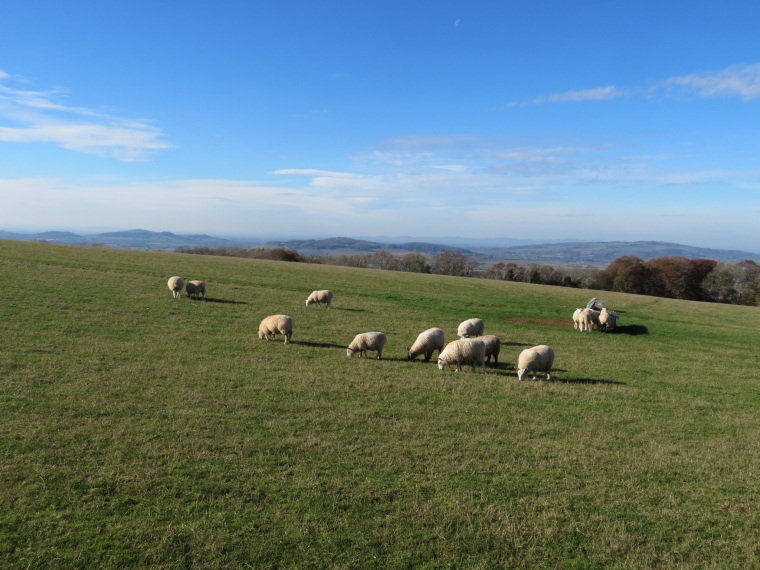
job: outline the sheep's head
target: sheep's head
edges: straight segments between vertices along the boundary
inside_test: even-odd
[[[444,370],[446,363],[439,358],[438,361],[438,366],[439,370]]]
[[[348,348],[346,352],[348,357],[352,357],[355,351],[353,349],[349,348]]]
[[[306,306],[308,307],[313,302],[309,299],[307,299],[306,302]]]
[[[527,372],[527,369],[523,368],[519,369],[517,369],[518,380],[522,381],[525,377]]]

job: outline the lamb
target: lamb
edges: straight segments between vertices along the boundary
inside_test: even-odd
[[[198,298],[199,295],[205,299],[205,293],[206,291],[205,282],[198,280],[191,280],[187,282],[185,287],[188,297],[193,297]]]
[[[167,285],[172,292],[174,298],[179,298],[182,290],[184,286],[184,282],[182,278],[178,276],[173,276],[169,278]]]
[[[606,308],[602,308],[599,317],[599,324],[601,329],[606,331],[610,331],[615,329],[617,320],[619,318],[619,314],[614,311],[610,311]]]
[[[265,338],[268,342],[270,334],[275,337],[279,334],[283,335],[285,339],[284,343],[287,344],[291,342],[292,334],[294,323],[293,318],[287,315],[272,315],[262,320],[258,330],[258,337],[261,339]]]
[[[484,324],[482,320],[478,318],[472,318],[461,323],[458,328],[457,335],[460,339],[479,336],[483,334],[484,330]]]
[[[312,291],[306,301],[306,305],[307,307],[314,303],[321,307],[321,303],[325,303],[328,310],[331,308],[331,301],[333,297],[333,293],[328,290],[318,290],[316,291]]]
[[[429,362],[434,350],[438,350],[440,355],[444,346],[444,331],[439,328],[431,328],[420,333],[412,346],[408,350],[407,356],[409,361],[414,360],[418,355],[423,354],[425,362]]]
[[[382,351],[387,340],[386,335],[381,332],[367,332],[365,333],[357,334],[350,344],[347,348],[347,356],[351,357],[354,353],[358,352],[360,357],[365,357],[370,358],[366,351],[377,351],[376,359],[381,359]]]
[[[550,373],[554,359],[554,352],[552,348],[546,345],[540,345],[522,351],[519,356],[517,368],[518,379],[522,381],[528,373],[533,373],[533,380],[537,371],[545,371],[545,380],[551,380]]]
[[[491,358],[493,355],[495,368],[498,368],[498,357],[500,353],[501,343],[500,339],[494,335],[486,335],[482,336],[478,336],[475,340],[480,340],[484,342],[486,346],[485,356],[487,363],[490,363]]]
[[[475,370],[476,365],[481,365],[485,374],[486,370],[485,361],[486,344],[482,340],[474,339],[461,339],[450,342],[439,355],[438,360],[438,368],[443,371],[446,365],[457,363],[456,372],[462,371],[462,363],[471,363],[473,373]]]

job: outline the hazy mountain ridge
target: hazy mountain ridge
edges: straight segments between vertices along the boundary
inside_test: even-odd
[[[387,250],[399,255],[411,252],[434,256],[446,251],[457,251],[474,257],[483,263],[506,261],[560,265],[589,265],[604,266],[621,256],[630,255],[646,259],[668,256],[682,256],[690,259],[705,258],[723,262],[736,262],[748,259],[760,263],[760,255],[745,251],[704,248],[666,242],[642,241],[581,242],[568,240],[507,247],[471,247],[467,249],[448,244],[419,241],[408,241],[404,243],[391,243],[342,237],[322,239],[273,241],[260,242],[253,238],[227,239],[201,234],[184,235],[135,229],[83,235],[68,231],[50,231],[35,233],[14,233],[0,230],[0,239],[27,241],[40,241],[76,245],[93,245],[121,248],[172,251],[184,247],[205,247],[212,248],[235,247],[284,247],[309,255],[330,255],[351,254]],[[503,243],[510,238],[473,239],[473,243]],[[450,238],[463,242],[468,238]]]

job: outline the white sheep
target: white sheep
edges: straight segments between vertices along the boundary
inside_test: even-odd
[[[187,282],[185,287],[188,297],[193,297],[198,298],[199,295],[205,299],[205,293],[206,291],[205,282],[198,280],[191,280]]]
[[[519,356],[517,368],[518,379],[522,381],[528,373],[533,373],[533,380],[537,371],[545,371],[545,380],[551,380],[550,374],[554,359],[554,352],[552,348],[546,345],[540,345],[522,351]]]
[[[444,331],[439,328],[431,328],[419,334],[415,342],[408,350],[407,356],[410,361],[415,359],[418,355],[423,354],[425,362],[429,362],[432,355],[435,350],[439,350],[439,357],[445,343],[444,338]]]
[[[599,324],[601,329],[606,331],[610,331],[615,329],[617,320],[619,318],[619,314],[614,311],[610,311],[606,308],[602,308],[599,317]]]
[[[580,331],[590,331],[594,329],[599,327],[599,316],[601,312],[586,308],[581,311],[580,316],[581,322]]]
[[[583,331],[584,322],[581,316],[584,309],[580,308],[576,308],[573,314],[573,323],[574,329]]]
[[[177,276],[173,276],[169,278],[167,285],[172,292],[174,298],[179,298],[182,290],[184,286],[184,281],[181,277]]]
[[[377,351],[377,359],[381,358],[383,348],[387,340],[386,335],[381,332],[366,332],[357,334],[347,348],[347,356],[351,357],[354,353],[358,352],[360,357],[365,357],[370,358],[366,351]]]
[[[316,291],[312,291],[306,301],[306,305],[307,307],[314,303],[321,307],[321,303],[325,303],[328,310],[331,308],[331,301],[333,297],[333,293],[328,290],[318,290]]]
[[[498,357],[500,353],[501,343],[500,339],[494,335],[486,335],[482,336],[478,336],[475,340],[479,340],[484,342],[486,346],[485,356],[487,363],[490,363],[491,358],[493,355],[495,368],[498,368]]]
[[[290,343],[294,324],[293,318],[287,315],[273,315],[263,319],[259,326],[258,333],[259,338],[268,340],[271,334],[274,339],[278,334],[282,334],[285,338],[285,344]]]
[[[460,339],[464,338],[475,337],[483,334],[484,330],[484,324],[482,320],[478,318],[473,318],[462,322],[458,328],[457,335]]]
[[[471,363],[473,373],[475,370],[476,365],[481,365],[484,373],[486,372],[485,359],[486,344],[482,340],[472,339],[461,339],[450,342],[439,355],[438,360],[438,368],[443,371],[446,365],[453,364],[457,365],[456,371],[462,371],[462,363]]]

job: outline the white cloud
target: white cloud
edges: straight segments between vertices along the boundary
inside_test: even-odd
[[[701,97],[728,96],[738,96],[745,100],[750,100],[760,97],[760,62],[749,65],[733,65],[718,72],[680,76],[669,78],[647,88],[621,89],[612,85],[581,90],[572,90],[535,98],[529,103],[536,104],[593,101],[605,101],[625,96],[637,95],[650,97],[663,90],[668,90],[675,86],[692,91]],[[529,104],[526,102],[511,102],[506,108]]]
[[[358,174],[334,172],[330,171],[314,169],[283,169],[272,172],[273,174],[282,175],[316,176],[322,176],[334,178],[360,179],[362,176]]]
[[[749,65],[733,65],[721,71],[714,73],[688,75],[671,78],[665,81],[665,85],[675,85],[693,89],[699,96],[710,97],[723,95],[730,96],[738,96],[745,100],[749,100],[760,97],[760,62]]]
[[[164,133],[144,120],[128,119],[83,108],[64,105],[54,100],[61,95],[55,92],[41,92],[15,89],[0,83],[0,120],[13,122],[13,126],[0,125],[0,141],[21,143],[28,142],[48,142],[73,151],[113,158],[123,161],[143,161],[151,154],[163,149],[172,148],[171,144],[163,140]],[[11,76],[0,70],[0,80],[10,80]]]
[[[537,103],[571,102],[592,101],[600,101],[614,99],[623,96],[628,95],[628,92],[621,90],[614,86],[601,87],[582,90],[571,90],[560,93],[553,94],[546,97],[541,97],[537,98],[532,102]]]

